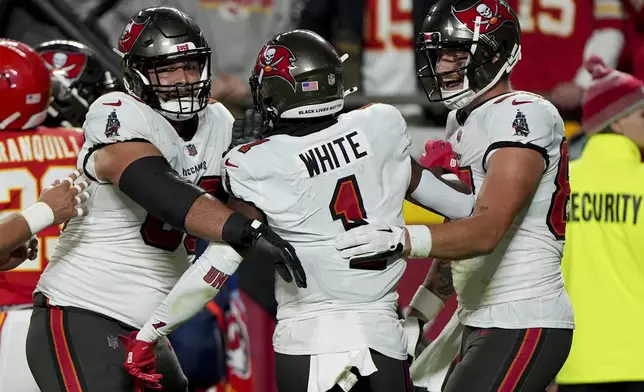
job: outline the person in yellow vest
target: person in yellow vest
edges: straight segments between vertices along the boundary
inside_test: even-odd
[[[566,288],[574,309],[576,328],[569,357],[557,377],[558,392],[597,392],[601,391],[644,392],[644,340],[641,335],[644,324],[644,207],[644,166],[641,162],[640,148],[644,147],[644,84],[632,76],[607,68],[599,58],[593,57],[585,64],[593,76],[593,83],[584,96],[582,128],[589,138],[580,158],[570,164],[569,174],[571,187],[563,262],[562,266]]]

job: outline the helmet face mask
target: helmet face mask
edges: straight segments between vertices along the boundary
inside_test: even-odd
[[[449,109],[458,109],[466,106],[492,88],[501,80],[504,75],[508,75],[520,58],[520,33],[519,24],[513,10],[502,0],[441,0],[431,9],[424,22],[416,44],[416,50],[421,52],[426,64],[418,70],[417,75],[430,102],[443,102]]]
[[[129,80],[135,81],[136,90],[141,90],[140,98],[165,116],[172,120],[190,119],[195,114],[204,109],[208,102],[211,84],[210,77],[210,49],[198,49],[177,54],[172,54],[151,59],[142,59],[138,62],[132,57],[129,64]]]
[[[211,80],[211,51],[200,29],[189,16],[175,9],[167,7],[154,7],[143,10],[133,17],[124,30],[120,40],[118,53],[122,56],[122,65],[126,88],[130,94],[134,95],[170,120],[179,121],[188,120],[207,106],[210,94]]]

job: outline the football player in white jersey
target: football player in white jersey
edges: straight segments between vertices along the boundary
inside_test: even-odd
[[[78,159],[79,164],[94,182],[90,187],[91,197],[87,203],[92,215],[73,219],[67,224],[52,258],[37,285],[27,344],[28,361],[39,387],[45,392],[77,390],[129,391],[143,386],[131,378],[122,365],[130,340],[119,341],[119,335],[135,335],[187,268],[195,247],[195,237],[225,242],[264,253],[268,262],[273,262],[288,281],[295,279],[298,285],[306,286],[305,277],[292,246],[272,232],[267,226],[230,210],[215,197],[221,197],[220,164],[222,153],[229,147],[233,117],[220,103],[209,104],[211,51],[200,29],[189,16],[173,8],[153,7],[138,12],[127,25],[118,44],[128,93],[111,92],[96,100],[89,109],[84,126],[85,141]],[[226,243],[213,243],[217,251],[208,260],[211,273],[200,276],[218,290],[235,269],[242,258]],[[187,391],[186,381],[166,341],[158,345],[159,370],[164,376],[164,390]],[[150,332],[140,331],[143,339]]]
[[[353,266],[341,258],[333,245],[338,234],[370,219],[379,219],[396,226],[403,223],[402,206],[405,198],[455,219],[471,215],[473,197],[466,184],[448,183],[416,164],[409,155],[410,138],[402,115],[393,106],[376,104],[341,115],[345,94],[342,59],[328,42],[315,33],[305,30],[297,30],[277,35],[262,48],[252,72],[251,85],[257,109],[269,122],[262,130],[262,139],[230,150],[223,158],[222,176],[225,188],[237,203],[244,205],[250,216],[266,220],[276,232],[293,243],[303,262],[308,281],[307,289],[292,288],[278,276],[275,289],[278,306],[278,323],[273,339],[278,389],[282,392],[298,391],[321,392],[329,390],[386,391],[412,391],[407,365],[408,350],[416,346],[419,323],[407,319],[407,330],[397,316],[397,284],[407,264],[398,251],[394,257],[381,256],[367,264]],[[147,325],[163,324],[156,332],[167,333],[190,314],[170,311],[180,304],[186,310],[187,297],[194,296],[193,312],[201,307],[200,298],[209,298],[207,285],[195,274],[181,279]]]
[[[356,264],[364,257],[368,260],[393,247],[404,244],[405,255],[450,260],[453,284],[459,303],[457,315],[462,331],[461,360],[448,378],[442,391],[543,391],[564,363],[570,348],[574,326],[571,305],[564,288],[560,266],[565,232],[567,199],[569,194],[567,149],[562,120],[554,106],[540,96],[512,90],[509,81],[510,72],[520,58],[520,29],[515,12],[502,0],[440,0],[432,7],[423,24],[417,47],[428,63],[417,72],[431,101],[441,101],[452,110],[448,118],[446,137],[453,146],[461,169],[469,175],[477,199],[472,217],[442,225],[394,227],[390,225],[370,225],[351,230],[338,238],[337,246],[345,258]],[[425,287],[421,287],[411,306],[419,310],[439,300]],[[428,284],[436,280],[430,275],[427,285],[439,294],[439,286]],[[425,321],[433,317],[433,312],[424,312]]]

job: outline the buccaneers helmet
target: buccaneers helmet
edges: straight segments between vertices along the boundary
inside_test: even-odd
[[[0,130],[20,130],[29,129],[39,126],[46,117],[51,88],[50,75],[41,57],[30,47],[23,43],[7,39],[0,39],[0,96],[2,100],[0,107]]]
[[[48,118],[46,122],[47,126],[68,126],[79,127],[83,124],[89,105],[102,95],[115,89],[117,83],[109,71],[102,66],[93,51],[86,46],[78,42],[62,40],[55,40],[42,43],[34,49],[45,59],[45,64],[51,73],[53,93],[53,99],[48,110]]]
[[[479,96],[490,90],[504,75],[508,75],[521,57],[520,36],[520,26],[514,10],[503,0],[439,0],[430,10],[424,21],[416,43],[416,50],[422,53],[427,64],[416,72],[430,102],[443,102],[449,109],[457,109],[466,106]],[[448,52],[467,54],[466,58],[455,67],[443,72],[437,68],[440,57]]]
[[[301,119],[331,115],[343,110],[345,95],[353,91],[344,92],[343,68],[342,64],[346,55],[341,58],[333,47],[324,39],[316,33],[306,30],[295,30],[276,35],[261,49],[250,77],[250,85],[255,107],[267,119],[275,122],[278,118],[289,119]]]
[[[134,15],[124,29],[115,51],[122,57],[122,66],[126,90],[171,120],[188,120],[207,106],[210,92],[211,80],[210,62],[211,50],[201,30],[190,16],[176,9],[169,7],[151,7],[143,10]],[[177,63],[192,67],[199,71],[199,81],[181,83],[169,86],[160,84],[155,75],[159,75],[160,70]]]

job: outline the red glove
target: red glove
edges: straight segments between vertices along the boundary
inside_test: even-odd
[[[455,154],[451,145],[448,141],[440,140],[428,140],[425,145],[425,152],[421,157],[419,161],[420,165],[428,169],[438,167],[442,168],[446,171],[458,175],[459,170]]]
[[[136,331],[131,333],[129,338],[121,334],[119,337],[127,352],[124,367],[126,370],[134,379],[135,392],[143,392],[143,388],[161,390],[163,386],[158,382],[164,377],[160,374],[156,373],[156,351],[155,349],[156,343],[151,343],[136,339],[138,332]]]

